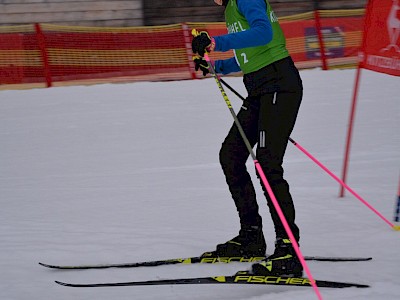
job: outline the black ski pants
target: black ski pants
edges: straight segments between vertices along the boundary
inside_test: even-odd
[[[300,238],[299,229],[295,223],[295,210],[288,183],[283,177],[284,171],[282,165],[289,137],[294,127],[302,98],[303,90],[300,75],[291,58],[288,57],[253,73],[245,75],[244,82],[249,94],[238,114],[239,121],[252,147],[257,144],[256,155],[259,162],[278,201],[281,208],[296,239]],[[220,161],[225,177],[238,212],[242,228],[250,226],[262,226],[262,219],[260,215],[253,184],[246,167],[246,162],[249,156],[248,150],[235,124],[233,124],[221,147],[220,154]],[[289,238],[272,202],[264,186],[261,182],[275,228],[276,238]]]

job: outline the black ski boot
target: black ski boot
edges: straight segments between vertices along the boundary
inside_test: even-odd
[[[274,253],[270,256],[261,262],[252,265],[252,269],[251,273],[255,275],[268,276],[270,275],[275,276],[303,277],[303,268],[301,263],[299,260],[291,242],[289,239],[278,239],[276,242],[276,247]]]
[[[261,226],[251,226],[249,227],[244,227],[239,231],[239,235],[223,244],[218,244],[215,251],[203,253],[202,257],[264,257],[266,253],[266,245],[264,237]]]

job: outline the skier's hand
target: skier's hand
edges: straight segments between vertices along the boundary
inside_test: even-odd
[[[196,71],[200,70],[203,72],[203,76],[205,76],[210,72],[209,70],[209,66],[207,62],[207,61],[204,60],[204,58],[198,55],[194,55],[196,56],[193,56],[193,61],[195,64],[195,69]]]
[[[210,38],[209,34],[205,31],[198,32],[196,29],[192,29],[192,34],[194,37],[192,41],[192,50],[194,54],[199,54],[203,58],[206,52],[208,53],[212,51],[215,47],[215,41],[211,36]]]

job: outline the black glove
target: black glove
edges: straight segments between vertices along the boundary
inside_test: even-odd
[[[199,56],[193,56],[193,60],[195,64],[195,70],[198,71],[199,69],[203,72],[203,76],[205,76],[209,73],[210,73],[209,69],[209,65],[208,65],[207,61],[203,60],[205,59]]]
[[[198,32],[194,29],[191,33],[195,36],[194,37],[192,41],[192,50],[194,54],[198,54],[202,57],[204,56],[206,52],[210,52],[214,49],[215,45],[214,39],[210,37],[208,33],[205,31]]]

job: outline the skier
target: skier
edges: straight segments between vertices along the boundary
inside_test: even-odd
[[[194,59],[196,70],[201,70],[205,76],[209,71],[207,62],[203,59],[205,52],[234,50],[235,57],[213,62],[216,72],[222,74],[243,71],[243,79],[248,95],[237,116],[252,147],[257,144],[256,155],[262,168],[297,241],[300,239],[299,229],[295,223],[295,210],[288,183],[283,177],[282,163],[289,137],[295,124],[303,93],[302,80],[288,52],[284,35],[276,17],[267,0],[213,0],[216,4],[225,6],[225,20],[229,34],[211,37],[205,30],[192,39],[192,49],[195,54]],[[244,142],[234,123],[223,143],[220,152],[220,161],[228,186],[237,209],[240,221],[240,230],[238,235],[225,243],[217,245],[216,251],[206,252],[203,256],[243,256],[247,257],[264,256],[266,252],[266,244],[263,233],[261,218],[253,184],[245,164],[249,154]],[[271,200],[263,186],[268,205],[275,229],[276,239],[274,253],[262,261],[252,266],[252,273],[259,275],[277,275],[302,276],[303,268]]]

